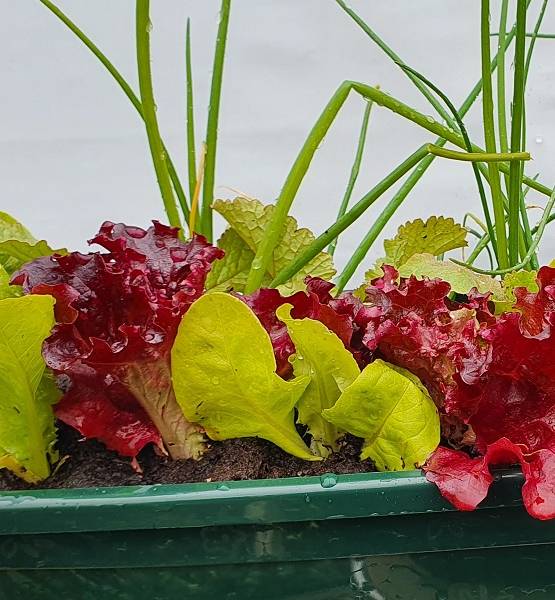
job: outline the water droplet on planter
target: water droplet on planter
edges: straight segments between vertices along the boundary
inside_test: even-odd
[[[217,487],[218,492],[219,491],[228,491],[231,489],[226,485],[221,485]]]
[[[309,495],[306,495],[305,497],[305,501],[306,503],[310,503],[311,500]]]
[[[320,477],[320,482],[322,487],[328,489],[334,487],[337,483],[337,479],[335,475],[333,474],[325,474]]]

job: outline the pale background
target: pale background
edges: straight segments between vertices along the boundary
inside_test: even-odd
[[[55,244],[81,250],[105,218],[145,226],[151,218],[164,219],[143,126],[127,99],[94,57],[38,0],[3,0],[0,24],[1,85],[0,90],[0,209],[14,214],[37,235]],[[229,187],[266,201],[273,201],[310,127],[339,83],[346,78],[381,85],[383,89],[429,114],[431,110],[409,81],[331,0],[233,0],[223,89],[217,169],[217,194],[222,197],[234,196]],[[459,105],[479,77],[479,0],[352,0],[352,5],[403,58],[443,88]],[[185,173],[184,33],[187,16],[191,16],[196,99],[197,140],[203,140],[219,0],[152,0],[153,71],[161,130],[178,168]],[[299,221],[319,234],[334,218],[347,181],[363,109],[361,99],[350,98],[318,153],[293,207]],[[544,184],[555,185],[555,40],[538,40],[527,99],[529,149],[535,159],[528,172],[541,172]],[[90,35],[136,88],[133,0],[58,0],[58,4]],[[459,218],[468,210],[479,212],[479,202],[469,164],[436,161],[386,231],[390,235],[400,223],[415,217],[441,213]],[[434,137],[380,108],[373,112],[364,163],[352,201],[356,200],[422,143]],[[389,195],[376,204],[341,241],[336,255],[339,265],[343,264]],[[479,102],[466,120],[474,140],[481,143]],[[542,249],[543,260],[555,258],[555,240],[548,231]],[[555,32],[555,11],[550,8],[544,22],[544,32]],[[534,22],[541,0],[533,0],[530,21]],[[381,254],[381,243],[374,248],[367,262]],[[493,2],[492,30],[497,25],[497,5]],[[528,201],[544,203],[545,198],[530,193]]]

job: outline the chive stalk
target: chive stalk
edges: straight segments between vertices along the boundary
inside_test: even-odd
[[[517,152],[521,151],[523,117],[524,91],[525,42],[526,24],[526,5],[525,0],[517,0],[516,33],[514,69],[512,115],[511,120],[511,152]],[[509,220],[508,224],[509,234],[509,256],[510,264],[518,263],[519,258],[518,249],[518,236],[521,190],[521,179],[523,168],[522,162],[515,161],[510,163],[509,176],[509,189],[508,193],[509,207]]]
[[[338,212],[337,219],[341,218],[345,213],[348,207],[359,172],[364,150],[371,111],[373,105],[373,101],[368,101],[365,108],[355,156],[347,186],[341,203]],[[328,251],[331,256],[334,255],[338,239],[337,237],[329,244]]]
[[[156,114],[156,108],[153,91],[150,60],[150,37],[151,23],[149,15],[149,8],[150,0],[136,0],[136,44],[138,75],[140,92],[145,125],[153,162],[164,205],[170,225],[181,228],[181,221],[179,216],[166,161],[166,156],[160,136]]]
[[[490,29],[489,25],[490,11],[490,5],[489,0],[481,0],[481,47],[482,73],[483,121],[486,152],[491,153],[496,153],[496,147],[494,117],[494,109],[492,95],[492,82],[490,66],[491,62],[490,47]],[[509,266],[509,257],[505,224],[503,203],[501,197],[501,191],[499,169],[497,163],[489,162],[488,167],[495,225],[496,243],[499,266],[502,270]]]
[[[212,205],[214,197],[214,188],[219,115],[224,62],[231,5],[231,0],[222,0],[215,52],[207,122],[206,143],[206,153],[204,169],[204,177],[202,206],[200,218],[202,232],[208,240],[212,241],[213,236]]]
[[[189,195],[191,199],[191,204],[197,185],[195,136],[194,113],[193,86],[191,47],[190,20],[188,17],[186,28],[186,89],[186,121],[187,141],[188,173]]]

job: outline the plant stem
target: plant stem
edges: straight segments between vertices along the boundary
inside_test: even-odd
[[[523,115],[524,93],[525,38],[526,28],[526,5],[525,0],[517,0],[516,34],[514,68],[513,95],[511,127],[511,152],[517,152],[521,151]],[[508,194],[509,206],[509,256],[510,264],[515,264],[519,261],[518,246],[519,214],[520,208],[522,163],[517,161],[510,164],[509,177],[509,190]]]
[[[499,31],[498,49],[497,90],[497,108],[500,149],[502,153],[508,152],[508,141],[506,115],[505,109],[506,105],[505,87],[505,43],[509,0],[502,0],[501,9]],[[505,176],[505,186],[508,193],[508,176]]]
[[[342,0],[335,0],[342,10],[353,19],[353,20],[379,47],[388,57],[401,67],[405,66],[404,62],[384,40],[352,9]],[[440,116],[443,119],[451,126],[456,127],[449,114],[437,100],[413,73],[405,71],[405,73]]]
[[[536,35],[532,32],[528,32],[525,37],[543,39],[555,39],[555,34],[545,34],[539,33]],[[495,32],[490,34],[493,38],[495,36],[499,36],[499,32]]]
[[[206,152],[201,219],[201,229],[208,241],[213,241],[212,204],[214,197],[214,188],[219,115],[224,62],[231,4],[231,0],[222,0],[213,67],[207,125],[206,142]]]
[[[140,100],[115,66],[84,32],[55,5],[49,0],[39,0],[42,4],[56,16],[62,23],[68,27],[76,36],[92,53],[106,69],[120,87],[144,121],[143,109]],[[164,144],[163,149],[167,158],[167,164],[170,177],[184,215],[184,219],[188,220],[189,216],[189,209],[186,197],[172,160],[167,149]]]
[[[286,179],[274,209],[270,222],[252,263],[245,288],[245,293],[251,293],[259,287],[265,274],[281,232],[290,207],[305,174],[320,143],[324,137],[341,107],[344,103],[350,91],[350,86],[345,84],[340,85],[326,106],[310,132],[293,165]]]
[[[526,87],[534,49],[541,25],[547,8],[548,0],[544,0],[541,7],[538,17],[536,21],[527,53],[524,69],[524,87],[523,96],[525,91]],[[525,203],[525,192],[521,191],[519,207],[524,230],[526,238],[527,247],[529,248],[532,242],[532,235]],[[526,148],[526,113],[525,96],[523,102],[522,139],[521,147]],[[531,257],[530,266],[532,270],[536,270],[540,267],[536,252]]]
[[[489,0],[481,0],[481,43],[483,98],[483,114],[485,145],[487,153],[496,153],[494,117],[494,110],[492,96],[492,82],[490,66],[491,62],[490,48],[489,9]],[[502,203],[499,171],[497,163],[488,163],[488,167],[495,223],[495,227],[497,254],[500,268],[505,268],[509,266],[509,259],[506,234],[503,203]]]
[[[500,162],[515,161],[530,160],[530,155],[528,152],[506,153],[497,153],[493,154],[474,152],[464,152],[449,150],[433,144],[428,144],[427,147],[428,151],[436,156],[448,159],[469,162]]]
[[[177,208],[166,162],[166,157],[161,140],[156,115],[156,107],[153,93],[150,60],[150,34],[151,24],[149,16],[149,0],[136,0],[136,47],[139,85],[145,125],[153,162],[164,205],[170,224],[175,227],[182,227]]]
[[[296,260],[276,275],[270,286],[275,287],[284,283],[320,252],[334,239],[339,235],[363,214],[372,204],[410,170],[416,166],[427,153],[426,147],[422,146],[389,174],[373,188],[347,212],[298,256]]]
[[[547,223],[550,222],[555,215],[551,215],[551,212],[555,203],[555,189],[551,195],[543,212],[542,217],[536,228],[536,231],[532,245],[521,262],[505,269],[491,270],[484,270],[453,259],[450,259],[455,263],[466,267],[475,272],[490,275],[503,275],[518,270],[522,269],[529,263],[530,259],[535,252],[542,238]]]
[[[341,218],[345,213],[348,207],[359,172],[364,150],[367,134],[369,120],[373,104],[373,101],[368,101],[365,108],[356,152],[345,193],[338,211],[337,219]],[[331,256],[334,255],[338,239],[337,237],[329,244],[328,251]]]
[[[204,173],[206,149],[206,144],[202,143],[201,154],[199,162],[198,173],[195,177],[196,186],[192,196],[191,205],[191,210],[189,224],[189,228],[190,236],[192,237],[196,231],[196,225],[198,204],[200,195],[200,191],[203,179]]]
[[[189,192],[191,203],[197,186],[196,165],[195,136],[194,113],[192,68],[191,49],[190,19],[188,17],[186,29],[186,108],[187,120],[186,124],[187,134],[188,174]]]

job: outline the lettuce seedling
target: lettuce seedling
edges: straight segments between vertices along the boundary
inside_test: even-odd
[[[364,445],[361,454],[361,460],[371,458],[379,471],[392,470],[408,470],[420,467],[437,447],[440,440],[440,427],[437,409],[426,389],[416,376],[406,370],[378,359],[366,367],[351,385],[345,389],[333,407],[323,411],[324,418],[344,430],[364,439]]]
[[[298,421],[306,426],[312,438],[311,449],[316,454],[326,458],[332,451],[338,451],[338,441],[345,432],[323,417],[323,410],[332,408],[343,391],[358,377],[360,370],[352,354],[348,352],[340,338],[319,321],[307,318],[295,319],[291,317],[292,305],[284,304],[276,310],[277,318],[285,323],[290,337],[295,346],[295,354],[290,357],[295,377],[309,377],[310,381],[297,403]]]
[[[212,439],[217,440],[246,437],[260,437],[274,443],[290,454],[306,460],[318,460],[322,458],[312,454],[295,429],[294,408],[311,380],[307,376],[285,381],[276,374],[276,364],[270,338],[256,317],[244,302],[226,293],[216,292],[202,297],[193,304],[182,320],[172,351],[172,376],[177,400],[188,420],[201,425]]]

